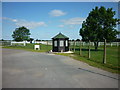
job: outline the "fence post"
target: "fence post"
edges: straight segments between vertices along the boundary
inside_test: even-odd
[[[26,46],[26,41],[24,41],[24,46]]]
[[[48,50],[48,39],[47,41],[47,52]]]
[[[74,44],[73,47],[75,53],[75,39],[74,41]]]
[[[92,46],[94,46],[94,42],[92,42]]]
[[[81,40],[79,45],[80,49],[79,54],[81,56],[82,55],[81,44]]]
[[[90,41],[89,39],[88,51],[88,57],[90,60]]]
[[[100,46],[100,42],[99,41],[98,46]]]
[[[103,59],[103,63],[106,64],[106,39],[104,39],[104,52]]]
[[[84,42],[82,44],[84,47]]]
[[[117,46],[118,48],[119,44],[117,41]]]
[[[71,51],[70,46],[71,45],[69,40],[69,51]]]
[[[11,42],[11,47],[12,45],[12,40]]]
[[[112,47],[112,42],[110,42],[110,46]]]

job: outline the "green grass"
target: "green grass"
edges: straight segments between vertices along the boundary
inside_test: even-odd
[[[76,60],[84,62],[90,65],[91,66],[93,66],[107,71],[114,73],[119,73],[120,74],[119,70],[118,72],[118,67],[115,68],[114,65],[112,68],[111,65],[105,64],[91,60],[92,59],[88,59],[85,57],[83,57],[73,53],[74,54],[61,53],[54,53],[58,55],[68,56]]]
[[[28,50],[29,51],[42,52],[47,52],[51,50],[51,48],[52,50],[51,45],[47,45],[39,44],[26,44],[26,46],[17,45],[13,46],[4,46],[3,48],[17,49]],[[40,45],[40,50],[34,50],[34,45]]]
[[[82,48],[82,56],[79,55],[79,49],[78,51],[79,47],[77,46],[75,47],[76,51],[74,53],[74,57],[73,58],[78,60],[83,61],[89,64],[90,65],[100,68],[101,68],[108,71],[116,73],[120,73],[120,72],[117,71],[120,71],[120,64],[118,58],[119,58],[118,51],[119,53],[118,49],[119,50],[118,48],[120,47],[112,46],[114,47],[107,46],[106,49],[106,64],[103,64],[103,54],[104,50],[103,52],[103,46],[100,46],[98,49],[98,51],[95,51],[93,46],[91,46],[91,52],[90,50],[91,54],[91,58],[89,60],[88,57],[88,47],[87,46],[83,47]]]
[[[61,53],[56,53],[54,54],[68,56],[74,59],[87,63],[92,66],[103,69],[104,70],[115,73],[119,73],[120,75],[120,64],[118,60],[119,57],[118,52],[118,47],[114,46],[113,47],[107,46],[106,52],[107,52],[106,62],[108,63],[104,64],[103,63],[103,46],[99,47],[98,50],[99,51],[95,51],[93,46],[91,46],[91,57],[92,58],[88,59],[88,47],[86,46],[82,47],[82,54],[80,57],[79,52],[79,46],[76,46],[75,49],[76,49],[74,53],[73,54]],[[48,45],[39,44],[41,48],[40,50],[34,50],[34,45],[36,44],[28,44],[25,46],[6,46],[2,48],[4,48],[19,49],[31,51],[36,52],[47,52],[51,50],[52,48],[52,46],[50,45],[46,46]],[[73,46],[70,47],[73,48]]]

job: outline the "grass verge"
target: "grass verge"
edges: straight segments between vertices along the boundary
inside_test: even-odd
[[[117,66],[117,68],[111,66],[107,64],[104,64],[99,62],[95,62],[92,60],[85,58],[87,57],[82,57],[73,53],[74,54],[62,53],[56,53],[54,54],[59,55],[68,56],[76,60],[84,62],[91,66],[99,68],[110,72],[120,74],[120,70]]]

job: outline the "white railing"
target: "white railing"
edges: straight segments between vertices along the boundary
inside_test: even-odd
[[[106,43],[107,46],[120,46],[120,42],[112,42],[110,43]],[[75,47],[77,45],[80,45],[80,41],[74,41],[76,42],[72,41],[69,41],[70,45],[74,45],[75,43]],[[85,42],[81,42],[81,45],[84,46],[88,45],[89,44]],[[99,41],[98,46],[103,46],[104,44],[104,42],[100,42]],[[90,45],[93,46],[94,46],[94,42],[90,42]]]
[[[21,42],[11,41],[11,45],[17,45],[15,44],[22,45],[26,46],[26,43],[30,43],[31,42],[23,41]]]
[[[20,45],[24,45],[25,47],[25,45],[31,43],[27,41],[18,42],[14,41],[0,41],[0,45],[18,45],[16,44]],[[32,41],[32,43],[39,43],[47,45],[48,43],[48,45],[52,45],[52,40],[47,40],[49,41]],[[113,42],[109,43],[106,43],[107,46],[112,46],[110,47],[115,46],[120,46],[120,42]],[[84,46],[88,45],[89,44],[85,42],[81,42],[81,45]],[[75,45],[77,46],[80,45],[80,41],[75,41]],[[99,42],[98,46],[103,46],[104,44],[104,42]],[[74,41],[69,41],[70,45],[74,45]],[[90,42],[90,45],[93,46],[94,46],[94,42]]]

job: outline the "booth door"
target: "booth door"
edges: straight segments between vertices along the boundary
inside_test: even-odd
[[[64,52],[65,51],[64,40],[60,40],[59,43],[59,50],[60,52]]]

